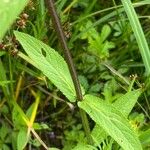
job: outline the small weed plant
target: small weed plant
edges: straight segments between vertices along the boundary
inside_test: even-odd
[[[42,149],[51,150],[123,150],[146,150],[150,149],[150,105],[149,101],[150,93],[150,52],[149,48],[150,42],[147,37],[150,37],[149,19],[147,15],[150,2],[146,0],[140,1],[136,0],[132,2],[129,0],[113,1],[83,0],[55,0],[0,0],[0,104],[0,150],[38,150]]]

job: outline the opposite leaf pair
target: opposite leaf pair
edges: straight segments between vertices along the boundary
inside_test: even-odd
[[[85,110],[95,122],[97,124],[101,126],[104,130],[106,132],[123,148],[126,150],[141,150],[142,148],[140,143],[136,135],[128,122],[126,118],[132,109],[135,104],[137,99],[140,94],[140,90],[136,90],[123,97],[119,100],[117,101],[113,104],[108,104],[99,98],[91,95],[86,95],[84,96],[84,100],[82,102],[78,102],[79,107]],[[53,84],[57,86],[57,87],[71,102],[75,102],[76,95],[72,80],[66,63],[64,60],[57,52],[40,41],[26,34],[18,32],[14,32],[17,39],[21,44],[31,60],[33,61],[33,65],[37,68],[42,71],[45,76],[50,80],[51,80]],[[44,51],[45,55],[44,56],[42,51]],[[117,111],[121,109],[122,113],[119,111]]]

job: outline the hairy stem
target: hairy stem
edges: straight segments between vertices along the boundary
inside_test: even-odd
[[[58,36],[59,40],[64,52],[66,62],[67,62],[69,69],[74,85],[76,93],[77,99],[77,101],[82,101],[83,99],[83,97],[80,84],[78,79],[76,71],[74,65],[71,55],[70,51],[69,50],[67,45],[66,40],[62,27],[61,23],[56,11],[53,0],[45,0],[50,14],[51,15],[53,24]],[[83,110],[80,109],[80,113],[82,121],[83,126],[85,131],[85,133],[87,137],[89,144],[92,144],[92,139],[90,135],[90,130],[88,120],[86,114]]]
[[[70,52],[67,45],[66,40],[61,24],[55,9],[53,0],[46,0],[46,1],[48,8],[49,11],[51,15],[53,24],[58,36],[59,40],[64,52],[66,62],[67,62],[69,68],[74,84],[76,92],[77,98],[80,102],[83,98],[82,94],[81,89],[78,78],[77,77],[76,71],[74,66]]]

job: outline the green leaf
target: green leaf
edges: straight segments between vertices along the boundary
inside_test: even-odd
[[[93,129],[91,133],[91,135],[95,144],[95,145],[99,145],[100,143],[104,141],[104,139],[106,139],[108,135],[103,129],[102,127],[97,124],[96,124]]]
[[[50,148],[47,150],[59,150],[61,149],[55,148]]]
[[[20,112],[17,112],[19,111],[15,108],[17,107],[14,107],[12,113],[12,120],[14,125],[16,129],[20,129],[24,126],[26,126],[26,125],[22,117]]]
[[[41,130],[45,129],[50,130],[50,128],[47,124],[43,123],[34,123],[33,126],[34,129],[37,130]]]
[[[29,139],[29,136],[27,132],[27,129],[21,129],[19,132],[17,139],[17,150],[23,150],[25,147]]]
[[[97,148],[93,147],[93,146],[82,143],[79,143],[77,146],[72,149],[73,150],[97,150]]]
[[[110,34],[111,33],[111,29],[109,25],[104,25],[101,32],[101,41],[104,42]]]
[[[141,142],[143,147],[144,147],[148,146],[146,147],[150,146],[150,126],[148,130],[147,128],[147,130],[142,132],[139,137],[139,138]]]
[[[15,31],[15,35],[17,39],[21,44],[28,55],[32,60],[34,63],[33,65],[43,72],[44,75],[48,77],[49,80],[60,89],[60,90],[71,102],[75,102],[76,97],[76,93],[74,87],[71,76],[70,75],[68,67],[66,63],[62,57],[54,50],[42,42],[38,40],[33,37],[23,33]]]
[[[121,110],[121,113],[126,117],[128,116],[136,102],[138,98],[141,93],[141,89],[137,89],[139,90],[136,90],[128,92],[122,96],[117,99],[113,104],[113,105],[116,109]],[[92,131],[91,135],[96,144],[101,143],[108,135],[102,128],[102,127],[97,124],[96,124],[93,130]],[[110,87],[109,90],[110,92]]]
[[[0,40],[2,39],[5,33],[9,28],[10,26],[16,18],[21,12],[26,5],[29,0],[1,0],[0,3]]]
[[[6,86],[6,84],[9,84],[16,81],[10,81],[6,80],[8,81],[0,81],[0,86]]]
[[[2,150],[10,150],[9,146],[5,144],[4,143]]]
[[[80,31],[87,30],[89,31],[83,33],[82,35],[81,33],[81,39],[86,39],[90,40],[92,38],[97,38],[99,36],[95,28],[90,28],[90,30],[88,30],[91,25],[92,27],[92,23],[89,19],[86,23],[85,21],[85,24],[84,24],[80,27]]]
[[[6,52],[4,51],[0,51],[0,57],[6,54]],[[1,50],[1,49],[0,48],[0,50]]]
[[[146,40],[145,36],[140,23],[138,17],[130,0],[121,0],[126,13],[128,17],[132,28],[136,39],[140,50],[141,55],[143,59],[144,64],[146,69],[146,74],[149,75],[150,75],[150,52],[147,41]]]
[[[29,125],[29,120],[21,108],[16,102],[17,101],[12,101],[13,107],[14,105],[13,112],[13,121],[15,122],[13,122],[16,126],[14,127],[17,127],[17,125],[20,129],[20,125],[23,126],[25,125],[23,124]]]
[[[133,130],[128,122],[128,120],[116,109],[110,104],[107,103],[99,98],[95,96],[90,95],[86,95],[85,94],[84,99],[82,102],[78,102],[79,107],[86,111],[95,122],[99,125],[116,141],[123,149],[128,150],[142,150],[142,148],[138,138],[137,137],[137,136]]]
[[[135,104],[137,101],[137,100],[141,93],[141,89],[137,89],[139,90],[136,90],[128,92],[116,100],[113,104],[113,105],[116,109],[120,110],[123,115],[125,115],[125,117],[127,117],[133,108]]]
[[[5,140],[11,131],[10,127],[5,123],[2,122],[0,129],[0,140],[5,141]]]

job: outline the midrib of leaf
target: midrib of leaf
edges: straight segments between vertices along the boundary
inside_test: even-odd
[[[130,0],[121,0],[123,4],[124,8],[126,12],[132,27],[134,33],[136,38],[137,42],[138,43],[142,58],[143,58],[143,60],[146,70],[146,74],[149,75],[150,75],[150,53],[148,45],[145,37],[141,26],[135,11]]]

